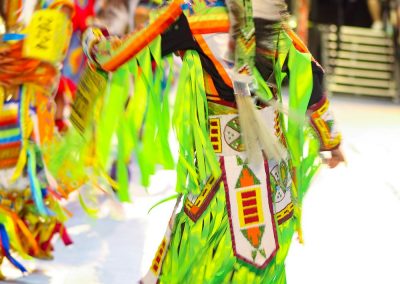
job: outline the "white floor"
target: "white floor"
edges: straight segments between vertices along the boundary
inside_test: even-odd
[[[304,202],[303,224],[305,244],[301,246],[294,240],[287,262],[288,284],[314,284],[377,283],[392,284],[400,283],[400,174],[398,162],[400,158],[400,105],[395,105],[390,100],[361,97],[337,96],[332,99],[336,117],[344,136],[343,147],[349,163],[332,170],[324,169],[319,173]],[[160,172],[149,191],[156,194],[150,196],[139,188],[133,188],[134,195],[133,203],[122,207],[115,205],[110,213],[114,218],[105,217],[99,220],[92,220],[83,213],[76,201],[67,205],[75,214],[69,223],[70,232],[76,244],[64,249],[58,240],[56,247],[55,260],[51,262],[23,262],[34,272],[28,276],[23,277],[13,269],[9,268],[5,272],[12,278],[11,283],[70,284],[114,284],[136,283],[140,276],[144,274],[151,261],[163,233],[174,203],[170,202],[158,206],[150,214],[146,214],[150,207],[162,198],[170,195],[174,181],[172,172]]]

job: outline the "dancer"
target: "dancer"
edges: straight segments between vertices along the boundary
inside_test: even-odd
[[[31,1],[22,3],[21,1],[0,1],[0,8],[3,26],[0,38],[0,230],[0,264],[5,258],[24,273],[26,269],[11,253],[16,252],[21,257],[27,258],[31,256],[44,259],[52,259],[52,248],[51,240],[58,232],[66,245],[71,243],[63,224],[70,214],[61,207],[60,200],[68,194],[57,187],[47,170],[41,152],[41,146],[53,139],[54,121],[54,105],[52,97],[58,84],[59,63],[63,60],[65,51],[68,46],[71,31],[70,19],[73,14],[73,3],[65,0],[53,1]]]
[[[283,1],[227,1],[230,18],[230,32],[235,74],[233,81],[236,105],[226,108],[227,99],[219,101],[218,112],[213,113],[213,106],[209,100],[210,137],[221,166],[221,178],[209,178],[200,193],[190,192],[184,196],[183,210],[172,218],[171,227],[159,249],[149,272],[144,279],[143,283],[240,283],[286,283],[284,263],[294,231],[298,230],[300,239],[301,202],[316,166],[317,151],[331,151],[333,157],[327,162],[332,168],[344,159],[339,149],[340,135],[336,130],[329,109],[329,103],[322,90],[322,69],[311,57],[304,45],[288,28],[284,22],[286,10]],[[286,130],[282,114],[273,106],[281,100],[279,91],[262,93],[262,88],[281,89],[282,78],[286,75],[290,78],[289,126]],[[305,126],[292,116],[307,113],[310,117],[311,124],[319,137],[320,147],[316,147],[314,138],[309,137]],[[259,117],[246,121],[252,111],[246,101],[250,102],[250,89],[264,101],[256,106]],[[283,153],[275,153],[265,143],[273,144],[273,136],[283,148]],[[257,163],[251,163],[251,155],[259,154],[263,148],[263,159]],[[270,132],[274,134],[264,143],[259,131]],[[309,153],[303,151],[303,140],[313,145]],[[258,118],[263,122],[264,129],[255,127],[251,130],[252,124],[258,124]],[[239,120],[237,115],[236,106],[238,106]],[[308,169],[312,174],[306,175]]]
[[[114,72],[107,88],[96,88],[99,93],[81,101],[90,112],[89,118],[98,119],[95,128],[84,111],[75,111],[75,127],[84,137],[75,157],[84,157],[92,153],[90,166],[94,166],[93,157],[99,164],[98,169],[106,168],[112,134],[116,132],[118,139],[117,183],[127,183],[126,163],[133,151],[137,155],[143,183],[147,184],[156,164],[171,168],[171,156],[168,144],[169,110],[168,96],[171,71],[171,54],[178,54],[183,60],[172,120],[179,144],[179,156],[177,166],[177,203],[166,233],[147,275],[141,281],[146,283],[286,283],[284,263],[293,235],[297,230],[301,239],[301,206],[303,197],[318,167],[320,151],[328,151],[333,156],[326,162],[333,168],[344,160],[339,147],[341,138],[330,112],[329,102],[322,90],[323,69],[312,58],[307,49],[285,23],[286,6],[280,1],[228,1],[226,7],[224,1],[195,1],[188,3],[175,1],[155,11],[154,20],[145,29],[121,39],[109,37],[103,29],[91,28],[84,35],[84,49],[97,72],[87,77],[86,85],[95,78],[104,78],[103,71]],[[282,107],[281,88],[284,77],[289,77],[289,107]],[[73,163],[86,165],[83,159],[76,159]],[[175,214],[182,199],[183,205],[179,213]],[[86,173],[74,171],[80,177]]]

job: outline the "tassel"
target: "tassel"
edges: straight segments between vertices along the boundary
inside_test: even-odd
[[[65,228],[61,223],[57,222],[54,227],[50,234],[48,236],[47,235],[45,240],[41,245],[41,249],[45,251],[47,251],[51,250],[51,243],[53,239],[57,232],[59,234],[65,246],[71,245],[73,243]]]
[[[286,158],[286,151],[284,147],[279,140],[275,135],[272,129],[266,126],[258,111],[253,106],[253,109],[256,132],[259,135],[258,138],[262,149],[268,158],[269,157],[273,158],[277,161],[279,161]]]
[[[99,214],[100,210],[96,208],[92,208],[87,205],[82,195],[82,193],[80,193],[79,196],[79,200],[80,204],[84,210],[89,216],[93,218],[97,218]]]
[[[275,159],[277,162],[285,158],[285,149],[274,134],[269,127],[266,126],[258,111],[254,105],[251,96],[249,85],[252,81],[250,76],[236,74],[234,80],[234,90],[239,113],[239,119],[249,162],[254,165],[259,164],[262,160],[261,150],[263,150],[266,157]]]
[[[73,242],[66,229],[64,225],[60,223],[56,224],[59,226],[59,233],[64,244],[66,246],[73,244]]]
[[[255,124],[254,120],[252,116],[253,112],[253,104],[252,100],[250,96],[235,95],[238,109],[239,113],[239,119],[241,132],[243,137],[246,151],[249,162],[253,165],[260,164],[262,161],[262,157],[259,145],[257,139]],[[236,82],[233,84],[236,85]]]

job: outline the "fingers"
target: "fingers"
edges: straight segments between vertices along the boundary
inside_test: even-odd
[[[338,166],[341,162],[344,162],[346,165],[346,161],[344,156],[341,150],[340,149],[336,149],[329,152],[331,153],[331,157],[326,157],[322,159],[322,161],[323,163],[328,165],[330,168],[334,168]]]
[[[343,160],[340,159],[336,157],[331,157],[333,158],[329,159],[327,164],[330,168],[334,168],[338,166]]]
[[[343,162],[346,163],[346,160],[343,153],[340,148],[337,149],[332,151],[332,157],[339,160],[339,162]]]

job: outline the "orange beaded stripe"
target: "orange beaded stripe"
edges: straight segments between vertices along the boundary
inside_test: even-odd
[[[182,13],[181,5],[182,1],[180,0],[176,0],[171,3],[162,13],[155,22],[151,23],[148,27],[136,33],[130,35],[123,41],[122,45],[118,47],[113,51],[111,55],[104,58],[99,58],[98,61],[102,68],[107,71],[113,71],[122,65],[138,53],[145,47],[150,43],[159,35],[167,29]]]
[[[200,20],[196,21],[191,18],[188,18],[189,22],[190,28],[194,35],[195,34],[202,34],[221,33],[225,33],[229,32],[229,20],[225,19],[219,20]]]

